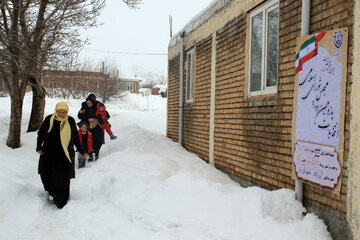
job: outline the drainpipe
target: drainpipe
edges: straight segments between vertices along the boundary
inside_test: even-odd
[[[309,35],[310,23],[310,16],[311,0],[302,0],[302,6],[301,13],[302,11],[301,18],[301,36]],[[296,200],[303,202],[303,183],[301,180],[297,179],[295,181],[295,188]]]
[[[180,32],[180,66],[179,70],[180,72],[180,76],[179,83],[180,81],[179,88],[179,130],[178,141],[182,146],[182,142],[183,122],[183,78],[183,74],[184,68],[183,70],[184,64],[184,42],[185,32],[183,31],[184,32]]]

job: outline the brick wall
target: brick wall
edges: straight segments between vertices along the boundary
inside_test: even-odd
[[[311,8],[311,24],[310,31],[313,33],[345,27],[349,27],[348,58],[346,93],[345,127],[344,152],[344,159],[342,175],[342,184],[340,196],[306,184],[304,194],[305,200],[305,204],[313,206],[334,214],[341,219],[346,219],[346,201],[347,187],[348,169],[349,147],[350,108],[350,96],[352,80],[352,56],[353,40],[352,36],[353,31],[352,27],[353,21],[353,1],[334,0],[330,1],[322,0],[313,0]]]
[[[295,81],[294,69],[296,38],[300,36],[301,24],[301,0],[279,0],[279,37],[278,60],[278,85],[276,94],[251,97],[247,97],[247,73],[248,69],[246,61],[248,52],[248,48],[246,44],[248,32],[248,9],[235,16],[222,27],[216,30],[216,81],[215,104],[214,159],[215,166],[225,172],[256,185],[270,189],[288,188],[294,190],[294,181],[292,177],[292,120],[294,85]],[[348,70],[345,125],[344,162],[341,193],[340,195],[306,184],[304,186],[304,202],[307,207],[314,207],[330,213],[341,219],[346,219],[346,202],[349,148],[349,126],[350,106],[349,97],[352,80],[351,72],[352,62],[352,47],[353,1],[347,0],[313,0],[311,8],[311,22],[310,33],[314,33],[349,26]],[[207,37],[195,44],[195,101],[194,106],[185,108],[184,115],[184,147],[208,161],[208,133],[211,60],[211,38]],[[177,110],[172,108],[175,104],[170,92],[177,94],[176,89],[172,89],[173,84],[178,86],[178,72],[173,72],[172,67],[177,63],[175,71],[178,71],[178,58],[169,61],[169,105],[168,136],[173,139],[178,139],[169,134],[179,129],[172,126]]]
[[[175,58],[169,59],[168,66],[168,70],[169,74],[168,79],[168,85],[167,114],[167,136],[174,141],[178,141],[179,125],[179,74],[180,58],[178,54]]]
[[[217,38],[216,92],[215,135],[215,165],[219,168],[250,182],[268,189],[289,188],[293,189],[294,182],[291,178],[292,157],[291,148],[292,91],[282,91],[279,83],[278,93],[274,95],[266,95],[258,97],[247,98],[246,71],[245,57],[248,52],[246,48],[246,30],[247,18],[246,14],[242,14],[230,22],[223,28],[218,31]],[[293,78],[289,80],[293,82]]]
[[[211,62],[211,51],[212,37],[210,36],[195,45],[194,60],[195,63],[194,68],[194,101],[191,103],[186,103],[184,107],[183,130],[183,146],[188,150],[195,153],[200,157],[206,161],[209,161],[209,138],[210,106]],[[184,79],[186,79],[186,70],[184,67]],[[186,90],[186,85],[184,80],[184,94]],[[185,60],[185,67],[186,65],[186,58]]]
[[[55,84],[55,88],[69,87],[70,86],[74,88],[84,88],[90,91],[95,91],[98,85],[104,82],[104,80],[107,76],[102,73],[98,72],[74,71],[54,71],[48,70],[50,71],[43,71],[42,76],[42,85],[45,87],[50,87],[50,83],[51,81]]]

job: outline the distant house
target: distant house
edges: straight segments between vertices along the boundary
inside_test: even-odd
[[[167,95],[167,85],[156,85],[152,87],[151,92],[152,95],[161,95],[162,97],[166,97]]]
[[[104,74],[103,72],[79,71],[72,71],[50,70],[46,70],[42,72],[42,83],[43,87],[48,88],[69,88],[79,90],[83,90],[91,92],[98,92],[106,85],[106,81],[113,81],[109,83],[114,85],[114,80],[116,81],[117,87],[119,87],[122,92],[128,91],[132,93],[139,93],[139,83],[143,80],[136,79],[112,77],[108,74]],[[6,89],[3,79],[0,82],[0,91],[6,91]]]
[[[95,92],[101,88],[101,84],[108,79],[109,79],[109,75],[101,72],[79,71],[57,71],[47,70],[42,72],[42,83],[45,88],[68,88],[70,87],[74,89],[82,89]]]
[[[139,88],[139,83],[143,81],[139,79],[121,78],[119,78],[120,89],[122,92],[129,91],[129,92],[138,94],[139,92],[140,86]]]

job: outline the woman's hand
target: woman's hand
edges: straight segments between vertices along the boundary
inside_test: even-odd
[[[44,153],[42,150],[40,150],[37,152],[41,155],[45,154]]]
[[[80,115],[81,114],[85,113],[85,110],[79,110]]]

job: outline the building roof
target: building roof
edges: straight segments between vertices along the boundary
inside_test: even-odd
[[[69,71],[51,70],[45,70],[41,73],[45,76],[72,76],[93,77],[104,77],[105,74],[101,72],[82,71]]]
[[[141,79],[137,79],[125,78],[119,78],[120,81],[127,82],[142,82],[142,80]]]
[[[158,88],[159,90],[159,92],[166,92],[167,90],[167,85],[156,85],[151,88],[153,89]]]
[[[188,34],[196,29],[202,25],[206,22],[214,15],[220,10],[224,8],[227,5],[234,0],[213,0],[208,6],[208,7],[203,10],[189,21],[180,31],[171,38],[169,45],[169,47],[171,47],[177,44],[180,40],[180,33],[182,32],[186,32],[184,33]]]

